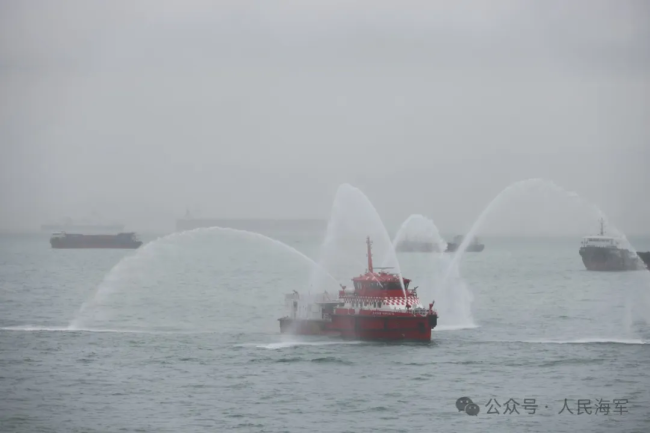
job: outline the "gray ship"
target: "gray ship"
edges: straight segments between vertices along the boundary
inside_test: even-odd
[[[647,269],[646,263],[635,252],[624,247],[623,239],[616,237],[605,235],[604,226],[604,222],[601,218],[599,235],[587,236],[582,239],[581,247],[579,253],[587,270],[594,271],[630,271]]]

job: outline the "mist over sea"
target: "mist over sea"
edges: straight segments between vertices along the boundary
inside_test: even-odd
[[[437,433],[650,433],[650,271],[596,272],[586,270],[579,253],[583,237],[604,233],[623,248],[650,253],[650,144],[650,2],[628,0],[514,1],[467,2],[195,1],[4,1],[0,2],[0,433],[236,432]],[[373,266],[407,278],[426,310],[431,302],[439,317],[430,341],[418,344],[344,341],[335,338],[282,336],[278,319],[285,316],[286,293],[334,294],[368,269],[366,238],[371,238]],[[57,232],[56,247],[108,241],[68,236],[85,230],[96,233],[134,232],[145,242],[137,249],[52,249],[48,237]],[[590,268],[631,264],[598,248],[615,242],[602,238],[584,243]],[[400,241],[413,240],[457,249],[455,253],[400,253]],[[128,235],[114,239],[113,246],[140,245]],[[470,252],[475,237],[485,244],[483,252]]]
[[[158,235],[141,235],[146,244],[138,250],[51,250],[47,234],[1,235],[0,246],[0,431],[15,432],[201,432],[205,431],[330,432],[466,431],[643,432],[650,430],[650,374],[646,368],[650,354],[647,300],[649,271],[602,273],[586,271],[578,253],[580,237],[536,238],[481,237],[486,246],[482,253],[467,253],[460,262],[459,279],[451,281],[451,291],[439,292],[441,263],[449,259],[435,253],[397,253],[403,275],[413,280],[423,303],[436,299],[440,320],[429,344],[348,342],[329,338],[292,338],[280,336],[277,319],[284,315],[283,296],[293,290],[305,291],[313,271],[310,261],[291,249],[260,236],[223,231],[201,230],[156,240]],[[323,232],[283,231],[264,233],[318,261]],[[343,284],[364,271],[365,249],[363,238],[345,251],[351,265],[333,276]],[[481,408],[476,417],[457,411],[456,400],[467,396]],[[629,238],[638,251],[650,251],[650,238]],[[461,321],[449,315],[462,310],[471,313]],[[453,294],[467,289],[471,299]]]

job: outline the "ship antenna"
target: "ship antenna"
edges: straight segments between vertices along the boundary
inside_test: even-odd
[[[600,235],[603,236],[604,234],[604,218],[601,217],[600,222]]]
[[[372,255],[371,251],[371,247],[372,241],[371,243],[370,238],[368,235],[367,240],[367,247],[368,267],[368,272],[372,273],[373,271]]]

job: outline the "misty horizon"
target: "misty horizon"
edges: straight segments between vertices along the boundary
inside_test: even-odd
[[[38,231],[40,225],[96,213],[138,231],[171,232],[188,207],[195,216],[224,219],[329,219],[338,186],[346,182],[363,191],[391,231],[414,213],[431,218],[442,233],[465,234],[492,200],[512,183],[531,178],[545,178],[575,193],[604,212],[610,223],[629,236],[650,234],[649,174],[650,28],[647,5],[631,1],[530,2],[498,1],[487,7],[434,2],[427,4],[378,2],[291,4],[282,3],[132,2],[89,3],[78,1],[28,4],[13,0],[0,5],[0,137],[1,149],[0,231]],[[536,189],[519,194],[495,208],[477,235],[588,235],[598,231],[598,216],[560,194]]]

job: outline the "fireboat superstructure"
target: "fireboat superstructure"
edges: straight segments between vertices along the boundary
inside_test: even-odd
[[[352,279],[353,287],[347,289],[344,285],[335,298],[328,294],[303,296],[295,292],[285,298],[288,314],[279,320],[282,333],[305,335],[323,335],[338,336],[348,339],[379,340],[407,340],[430,341],[432,329],[437,325],[438,316],[431,302],[426,309],[421,303],[417,294],[417,288],[409,289],[410,280],[384,271],[375,272],[373,265],[371,248],[372,242],[367,238],[368,269],[365,274]]]

